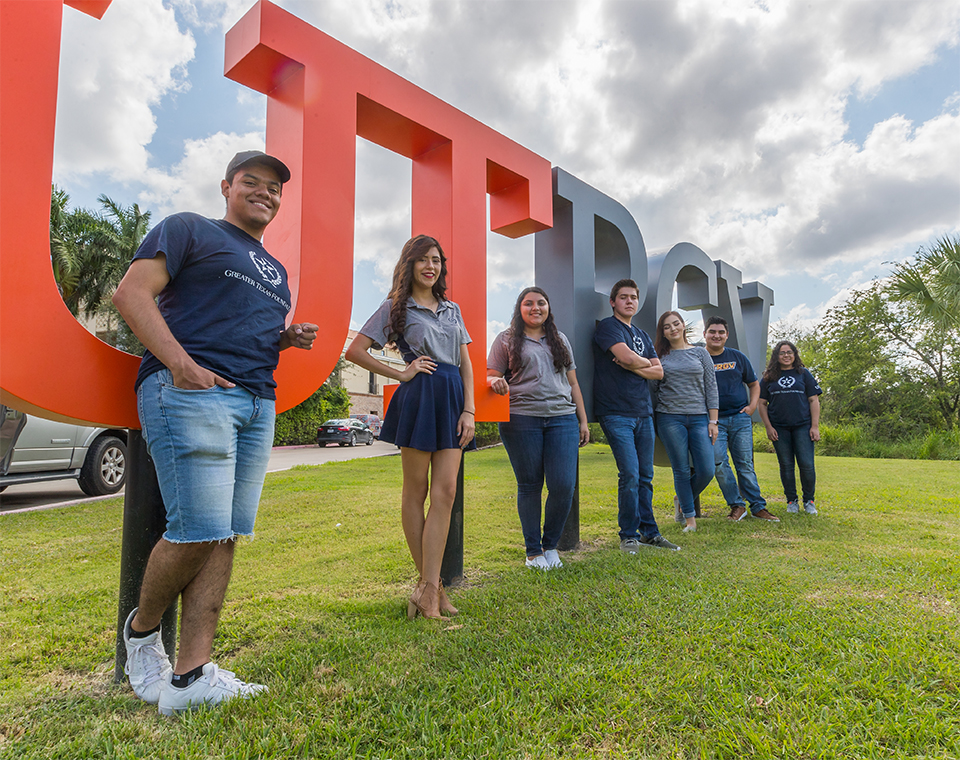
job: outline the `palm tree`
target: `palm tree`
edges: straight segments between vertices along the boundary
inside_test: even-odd
[[[914,260],[898,264],[890,279],[890,297],[895,301],[912,305],[919,310],[920,314],[941,329],[950,331],[960,325],[960,235],[940,237],[931,248],[921,247]]]
[[[74,315],[91,315],[109,308],[111,297],[147,231],[151,212],[142,212],[137,204],[125,208],[105,195],[97,197],[103,212],[92,213],[84,209],[67,210],[69,195],[54,185],[51,200],[51,258],[55,277],[65,303]]]

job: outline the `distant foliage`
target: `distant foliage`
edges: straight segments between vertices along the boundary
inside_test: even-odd
[[[897,265],[889,278],[874,281],[869,287],[851,292],[846,301],[831,309],[813,330],[789,323],[771,331],[771,340],[789,339],[796,343],[805,362],[823,386],[820,451],[825,454],[903,458],[958,459],[960,449],[957,442],[960,420],[960,237],[947,237],[919,250],[914,258]]]
[[[493,445],[500,442],[498,423],[494,422],[477,422],[476,427],[475,440],[478,447]]]
[[[307,399],[297,406],[278,415],[276,419],[274,446],[311,444],[316,442],[317,428],[329,419],[338,418],[345,418],[349,416],[350,401],[346,389],[326,383]]]
[[[68,211],[69,195],[53,185],[51,197],[50,232],[51,264],[62,299],[73,315],[107,317],[116,328],[99,336],[110,344],[128,353],[142,356],[144,348],[111,303],[112,296],[148,230],[151,213],[141,210],[137,204],[125,207],[105,195],[99,195],[100,212],[92,212],[81,208]]]

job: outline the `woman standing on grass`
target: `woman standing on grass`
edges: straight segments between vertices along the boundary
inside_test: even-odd
[[[715,469],[713,446],[718,434],[719,397],[713,361],[706,349],[688,344],[686,322],[676,311],[667,311],[659,318],[656,332],[655,349],[663,368],[663,379],[651,381],[653,390],[657,393],[656,414],[657,432],[667,451],[674,476],[676,518],[685,522],[684,532],[696,531],[696,499],[713,478]]]
[[[799,513],[799,505],[796,485],[795,464],[799,469],[804,511],[812,515],[817,514],[815,503],[816,474],[814,460],[815,442],[820,440],[819,422],[820,414],[819,396],[822,390],[812,374],[804,366],[797,347],[789,341],[780,341],[775,346],[760,382],[760,399],[758,410],[765,426],[768,439],[772,441],[778,458],[781,480],[787,500],[787,513]]]
[[[586,413],[575,371],[572,349],[567,338],[556,328],[546,292],[539,288],[531,287],[522,291],[517,300],[509,329],[499,334],[492,345],[487,362],[487,378],[492,389],[501,396],[510,391],[510,421],[499,425],[500,436],[508,453],[518,483],[517,506],[526,548],[526,567],[544,570],[562,567],[557,548],[572,502],[576,481],[578,448],[589,441]],[[541,532],[541,498],[545,480],[548,492]]]
[[[362,328],[346,352],[346,359],[368,370],[401,382],[388,407],[379,438],[400,447],[403,475],[402,498],[402,523],[406,541],[421,577],[408,605],[408,618],[413,619],[418,613],[431,620],[456,613],[440,583],[440,571],[456,490],[462,450],[474,445],[475,419],[472,366],[466,346],[471,342],[457,304],[446,299],[446,258],[438,241],[431,237],[419,234],[404,245],[393,275],[393,284],[387,299]],[[401,372],[368,354],[370,347],[379,348],[394,342],[407,364]],[[424,517],[424,505],[429,491],[430,507]]]

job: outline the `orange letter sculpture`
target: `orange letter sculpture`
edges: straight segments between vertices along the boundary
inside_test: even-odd
[[[267,151],[283,159],[293,170],[293,179],[284,189],[284,209],[267,232],[266,245],[287,267],[297,310],[305,316],[318,314],[324,341],[311,352],[286,352],[277,373],[280,404],[288,407],[315,390],[317,377],[325,378],[339,357],[349,324],[353,287],[356,150],[357,135],[413,160],[412,234],[427,233],[439,239],[449,257],[449,296],[460,304],[473,342],[470,353],[475,370],[478,420],[508,419],[507,399],[488,392],[485,379],[486,343],[486,196],[489,192],[491,225],[495,231],[517,238],[552,226],[552,182],[549,162],[267,1],[261,0],[227,33],[225,75],[267,95]]]
[[[413,232],[437,236],[450,257],[450,296],[460,303],[474,342],[470,351],[477,380],[478,419],[507,419],[507,399],[487,393],[484,375],[486,324],[486,195],[490,194],[491,226],[513,238],[547,228],[553,223],[550,163],[265,0],[260,2],[226,35],[226,75],[267,95],[267,150],[291,165],[294,179],[285,187],[283,209],[267,234],[267,245],[287,266],[296,312],[321,323],[321,336],[312,352],[284,352],[278,371],[278,411],[292,407],[311,394],[335,366],[347,334],[352,304],[355,167],[355,142],[358,135],[413,160]],[[6,202],[0,208],[0,326],[2,403],[47,417],[115,426],[139,427],[132,386],[139,360],[100,342],[77,323],[62,302],[53,277],[49,252],[49,219],[62,0],[0,3],[2,81],[0,85],[0,169]],[[69,4],[101,17],[110,0],[71,0]]]
[[[80,325],[64,305],[55,282],[50,260],[50,202],[63,0],[0,3],[0,180],[4,197],[0,209],[0,343],[0,402],[22,410],[64,420],[96,422],[112,426],[138,426],[132,384],[139,360],[102,343]],[[67,3],[100,19],[110,2],[73,0]]]

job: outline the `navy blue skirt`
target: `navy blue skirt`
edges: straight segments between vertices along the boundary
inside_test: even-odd
[[[418,373],[409,381],[401,384],[390,401],[380,433],[380,440],[400,446],[429,452],[459,448],[459,438],[456,431],[459,420],[464,408],[464,388],[458,367],[447,364],[438,364],[433,374]],[[466,449],[476,449],[473,439]]]

